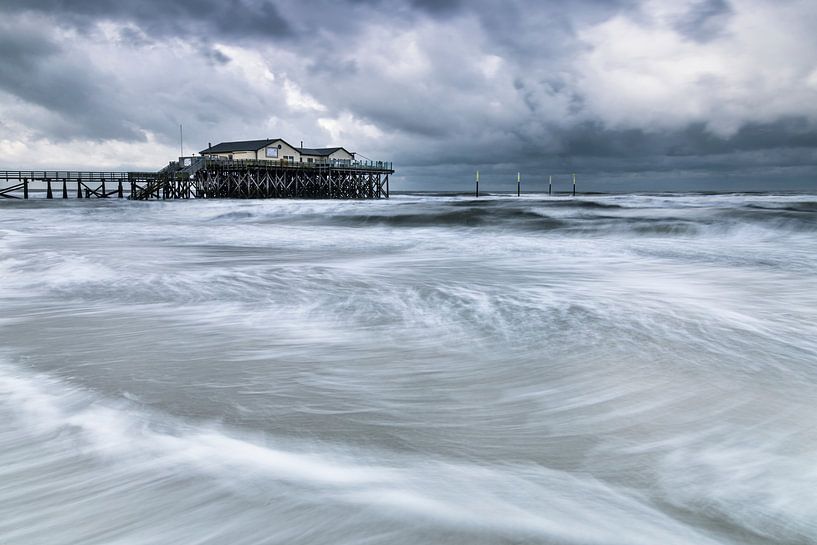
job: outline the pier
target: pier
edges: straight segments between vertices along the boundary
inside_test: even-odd
[[[377,199],[389,197],[389,175],[394,173],[391,162],[367,161],[332,161],[302,163],[283,160],[229,160],[197,157],[183,157],[157,172],[111,172],[49,171],[0,171],[0,198],[28,199],[33,191],[46,192],[46,199],[91,198],[97,199],[114,198],[137,200],[305,198],[318,199]]]

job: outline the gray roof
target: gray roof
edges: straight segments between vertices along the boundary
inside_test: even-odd
[[[225,153],[244,151],[257,151],[277,141],[282,141],[303,155],[327,157],[338,150],[349,151],[342,147],[316,148],[300,148],[292,146],[282,139],[278,138],[276,139],[252,140],[246,141],[223,142],[201,151],[200,154]]]
[[[328,156],[337,151],[344,148],[340,147],[334,147],[330,148],[295,148],[303,155],[324,156]]]
[[[223,142],[201,151],[200,154],[233,152],[242,151],[255,151],[261,149],[270,144],[281,139],[266,139],[262,140],[239,141],[231,142]]]

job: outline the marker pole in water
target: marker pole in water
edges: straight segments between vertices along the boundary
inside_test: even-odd
[[[572,173],[573,187],[573,195],[575,198],[576,192],[576,177],[575,172],[573,175]]]
[[[551,195],[552,193],[552,175],[549,175],[548,191],[548,195]]]
[[[521,175],[519,171],[517,174],[517,196],[519,197],[521,194]]]
[[[476,187],[475,192],[475,197],[479,198],[479,172],[477,169],[476,174],[476,178],[475,183]]]

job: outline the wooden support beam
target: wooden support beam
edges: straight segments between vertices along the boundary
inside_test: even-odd
[[[0,197],[12,199],[19,199],[20,197],[12,193],[24,188],[22,183],[19,183],[0,190]]]
[[[28,198],[30,181],[46,184],[46,198],[54,199],[53,181],[62,182],[62,198],[68,198],[68,180],[76,182],[77,198],[92,198],[125,197],[125,180],[130,184],[129,200],[212,198],[231,198],[252,199],[263,198],[358,199],[389,198],[389,169],[341,165],[269,163],[211,163],[206,164],[191,176],[175,174],[32,171],[0,171],[0,180],[14,180],[17,185],[0,189],[0,196],[10,198],[20,197]],[[110,181],[116,184],[109,192]]]

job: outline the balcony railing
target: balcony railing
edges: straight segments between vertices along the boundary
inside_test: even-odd
[[[298,161],[282,159],[259,160],[251,159],[229,159],[218,156],[204,156],[205,168],[211,165],[222,166],[267,167],[278,166],[292,168],[327,168],[393,171],[393,163],[385,161],[365,161],[334,159],[330,159],[307,161]]]

